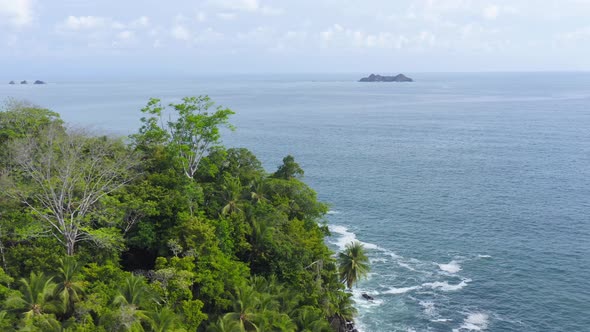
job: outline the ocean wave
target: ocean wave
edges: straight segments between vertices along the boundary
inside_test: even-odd
[[[393,287],[386,291],[382,292],[382,294],[401,294],[409,292],[415,290],[419,289],[423,286],[412,286],[408,287],[401,287],[399,288]]]
[[[489,315],[485,313],[476,312],[474,313],[469,313],[463,322],[463,324],[457,329],[453,329],[453,332],[468,331],[481,331],[486,329],[489,323]]]
[[[381,250],[386,250],[374,244],[360,241],[356,238],[356,234],[349,231],[347,227],[339,225],[329,225],[330,232],[338,234],[340,237],[336,239],[333,243],[338,246],[342,250],[344,250],[347,244],[357,241],[361,243],[366,249]]]
[[[442,263],[437,264],[442,271],[452,274],[454,274],[462,270],[461,266],[457,261],[453,260],[452,261],[446,264],[440,264]]]
[[[492,258],[492,256],[490,255],[483,255],[481,254],[476,257],[481,258]]]
[[[329,215],[332,215],[339,214],[342,212],[334,210],[330,210],[326,213]]]
[[[468,278],[464,278],[460,283],[455,285],[451,284],[450,284],[446,281],[439,281],[426,283],[422,284],[422,287],[427,288],[435,289],[439,289],[446,292],[459,290],[465,287],[468,283],[472,281],[472,280]]]
[[[432,317],[436,316],[436,312],[435,303],[432,301],[419,301],[419,303],[423,308],[424,313],[428,316],[431,317]]]

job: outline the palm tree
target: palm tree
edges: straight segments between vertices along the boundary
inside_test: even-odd
[[[223,189],[224,189],[223,195],[225,202],[225,204],[221,211],[221,215],[225,216],[237,212],[241,211],[240,207],[240,203],[242,191],[242,186],[239,178],[235,177],[227,176],[224,179]]]
[[[321,310],[315,308],[311,306],[304,306],[295,311],[294,320],[298,327],[298,330],[304,332],[316,332],[314,331],[323,332],[328,332],[332,331],[329,323],[323,315],[322,316]]]
[[[247,332],[236,320],[224,316],[223,318],[220,317],[217,322],[208,326],[207,332]]]
[[[140,276],[131,275],[127,277],[123,286],[119,289],[119,293],[113,301],[113,305],[120,305],[119,318],[126,330],[135,331],[142,331],[141,319],[147,319],[145,311],[140,309],[144,306],[155,300],[155,298],[146,285],[145,278]]]
[[[25,320],[29,320],[37,316],[40,316],[47,312],[56,312],[57,309],[52,300],[53,300],[52,296],[57,285],[52,280],[53,278],[45,276],[42,272],[40,273],[31,272],[29,279],[21,278],[19,282],[21,285],[19,293],[13,295],[6,300],[6,306],[24,312]]]
[[[68,317],[74,312],[74,306],[75,302],[79,301],[81,295],[83,291],[83,286],[84,284],[78,277],[82,265],[78,263],[74,257],[69,256],[60,260],[60,266],[58,269],[58,273],[57,277],[58,283],[55,290],[57,295],[62,299],[64,311]]]
[[[132,274],[132,275],[126,278],[123,286],[119,290],[119,295],[117,295],[113,301],[113,304],[118,305],[122,305],[131,306],[135,308],[141,307],[151,301],[155,300],[153,295],[148,288],[145,281],[145,278],[141,276],[137,276]]]
[[[174,331],[178,327],[179,323],[178,317],[170,308],[164,307],[163,309],[148,312],[146,315],[146,320],[149,326],[153,332],[161,332]]]
[[[356,308],[353,305],[352,295],[351,293],[339,291],[339,292],[334,293],[335,297],[330,300],[328,311],[328,315],[330,324],[333,328],[338,329],[339,326],[342,326],[353,319],[357,312]]]
[[[339,269],[340,280],[345,283],[348,289],[352,288],[353,284],[356,284],[358,280],[366,276],[370,269],[367,256],[364,251],[364,247],[360,242],[356,241],[357,242],[352,242],[346,245],[345,250],[338,255]]]
[[[245,285],[245,286],[236,288],[235,294],[233,297],[233,311],[224,315],[223,319],[233,320],[238,322],[240,327],[246,331],[258,331],[258,326],[254,323],[260,318],[259,311],[261,302],[259,294],[251,286]]]
[[[260,204],[260,203],[268,201],[265,194],[265,189],[264,182],[261,180],[257,180],[252,184],[250,193],[252,201],[256,204]]]

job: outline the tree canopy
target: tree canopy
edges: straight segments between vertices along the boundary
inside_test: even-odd
[[[318,201],[316,193],[302,181],[303,171],[292,156],[287,156],[274,174],[265,171],[257,157],[245,148],[228,148],[220,145],[221,129],[228,126],[232,110],[215,105],[208,96],[186,98],[164,107],[159,99],[151,99],[143,110],[142,126],[128,140],[98,135],[67,126],[55,112],[24,103],[10,102],[0,114],[0,190],[0,328],[4,331],[328,331],[340,329],[339,323],[354,316],[352,300],[340,279],[336,258],[323,241],[328,232],[324,217],[328,206]]]

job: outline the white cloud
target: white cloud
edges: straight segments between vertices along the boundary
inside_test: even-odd
[[[135,32],[129,30],[125,30],[125,31],[120,32],[117,34],[117,38],[123,40],[129,40],[134,38],[135,36]]]
[[[129,25],[130,28],[145,28],[149,26],[150,24],[150,19],[146,16],[142,16],[137,19],[131,22]]]
[[[117,30],[140,29],[147,28],[150,22],[148,17],[144,16],[138,18],[128,23],[124,23],[117,21],[110,17],[90,16],[69,16],[57,26],[59,31],[72,31],[95,30],[99,29],[106,30],[112,29]]]
[[[191,39],[191,34],[189,30],[183,26],[179,25],[176,25],[171,31],[171,33],[172,37],[178,40],[187,41]]]
[[[196,20],[199,22],[205,22],[207,19],[207,14],[205,12],[201,11],[199,11],[196,15]]]
[[[271,16],[281,15],[284,11],[281,9],[262,4],[259,0],[210,0],[209,3],[214,6],[221,8],[225,10],[246,12],[257,13],[264,15]]]
[[[238,15],[234,13],[230,13],[224,12],[223,13],[219,13],[218,12],[217,17],[223,20],[234,20],[237,16]]]
[[[491,5],[484,8],[483,12],[483,16],[487,19],[492,20],[496,19],[498,17],[500,9],[495,5]]]
[[[32,23],[33,19],[33,0],[0,0],[0,26],[3,23],[16,27],[20,27],[28,25]]]
[[[260,5],[259,0],[212,0],[211,3],[222,8],[230,10],[245,11],[255,11],[259,9]]]
[[[61,26],[65,29],[72,30],[76,31],[77,30],[91,29],[100,28],[105,26],[108,19],[102,17],[90,16],[78,16],[80,17],[72,16],[67,17]],[[114,22],[113,27],[117,28]]]

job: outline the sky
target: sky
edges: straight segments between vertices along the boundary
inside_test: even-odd
[[[57,75],[143,74],[147,75],[217,73],[325,73],[377,72],[384,73],[411,72],[552,71],[590,71],[590,0],[297,0],[92,0],[0,0],[0,76]]]

